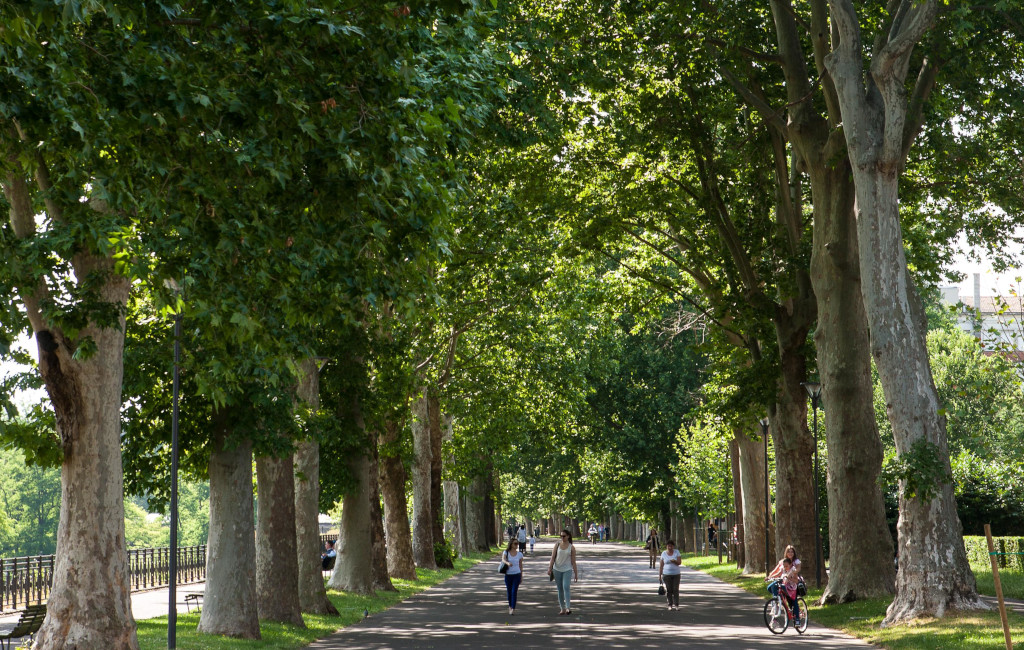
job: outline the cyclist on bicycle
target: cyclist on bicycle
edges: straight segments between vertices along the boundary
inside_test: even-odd
[[[766,579],[771,581],[767,589],[775,596],[779,596],[781,584],[783,597],[781,600],[787,612],[787,617],[791,610],[795,625],[800,626],[800,612],[797,597],[797,587],[799,583],[800,560],[792,560],[788,557],[781,559],[782,570],[777,573],[773,571],[770,577]]]

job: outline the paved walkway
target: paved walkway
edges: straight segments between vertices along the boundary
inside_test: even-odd
[[[536,555],[524,559],[524,579],[515,616],[509,618],[503,578],[497,573],[497,562],[485,562],[458,576],[310,646],[318,650],[366,648],[439,648],[578,647],[583,643],[588,648],[668,647],[683,644],[688,648],[725,650],[739,648],[790,648],[794,642],[807,649],[870,648],[869,644],[813,623],[801,639],[793,629],[780,636],[772,635],[763,624],[763,599],[700,572],[684,568],[679,611],[668,611],[665,599],[657,595],[657,572],[649,568],[644,550],[611,543],[592,545],[586,542],[577,546],[580,581],[572,585],[572,616],[559,616],[554,584],[550,583],[545,573],[552,543],[538,544]]]

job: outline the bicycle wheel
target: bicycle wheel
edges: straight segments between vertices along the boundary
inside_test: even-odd
[[[800,624],[794,626],[796,630],[799,634],[803,634],[807,629],[809,621],[809,615],[806,603],[802,597],[796,599],[799,606],[799,610],[801,615]]]
[[[765,602],[764,611],[764,620],[766,625],[771,632],[775,634],[781,634],[785,632],[788,626],[788,615],[778,598],[773,598]]]

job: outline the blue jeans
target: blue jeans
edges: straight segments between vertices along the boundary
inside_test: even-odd
[[[516,606],[518,589],[522,580],[522,573],[510,574],[506,573],[504,577],[506,586],[509,607],[514,610]]]
[[[570,586],[573,570],[564,571],[554,570],[553,572],[557,589],[559,606],[563,610],[567,610],[571,609],[570,604]]]

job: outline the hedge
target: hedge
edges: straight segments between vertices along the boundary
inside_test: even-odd
[[[995,551],[1002,554],[996,556],[999,568],[1008,569],[1024,572],[1024,543],[1024,537],[993,537]],[[986,568],[990,566],[989,554],[986,537],[982,536],[965,536],[964,540],[967,554],[969,561],[974,564],[983,564]]]

